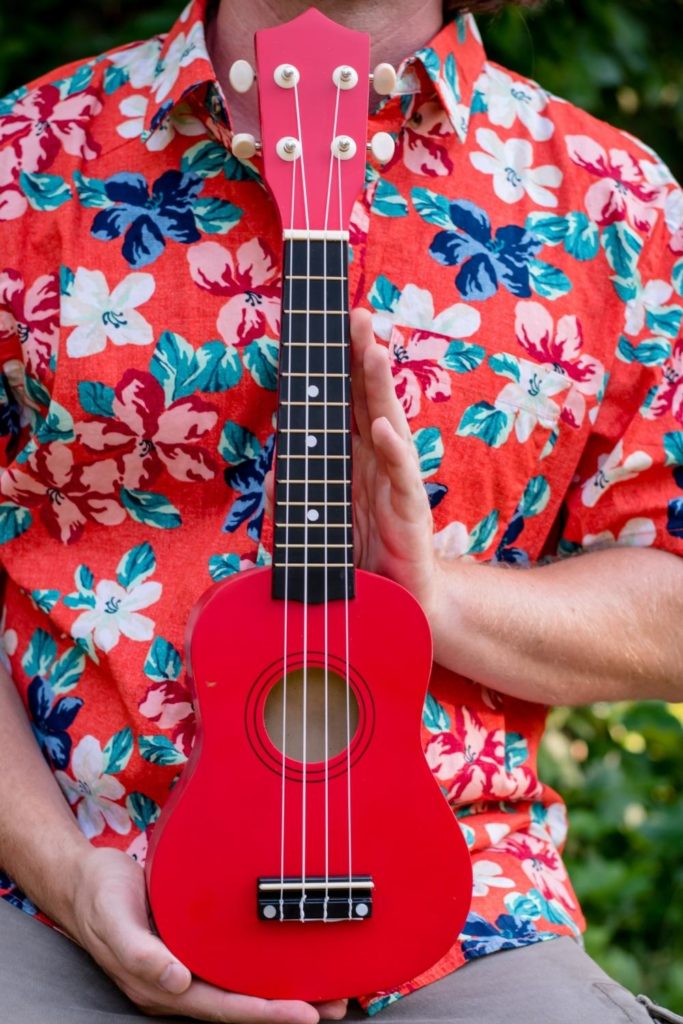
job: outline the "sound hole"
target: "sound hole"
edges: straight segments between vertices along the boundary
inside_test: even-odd
[[[282,753],[284,745],[286,756],[301,763],[317,763],[325,760],[325,679],[327,674],[327,758],[332,759],[347,748],[347,701],[345,680],[335,672],[318,666],[309,666],[306,673],[306,751],[304,756],[303,730],[304,720],[304,673],[302,668],[290,671],[285,677],[274,684],[265,701],[264,714],[266,731],[273,745]],[[359,710],[354,691],[349,689],[349,736],[352,741],[358,726]],[[283,705],[286,678],[286,743],[283,744]]]

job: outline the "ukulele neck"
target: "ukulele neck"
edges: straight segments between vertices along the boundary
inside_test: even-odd
[[[344,239],[296,239],[285,240],[278,403],[277,455],[275,471],[273,597],[314,604],[353,597],[354,585],[351,487],[350,358],[348,290],[348,242]]]

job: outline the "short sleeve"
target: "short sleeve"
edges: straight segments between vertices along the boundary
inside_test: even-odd
[[[599,413],[562,508],[560,553],[613,544],[656,547],[683,556],[683,232],[683,190],[671,183],[658,214],[658,223],[644,245],[637,269],[627,278],[614,277],[612,281],[623,301],[624,324]]]

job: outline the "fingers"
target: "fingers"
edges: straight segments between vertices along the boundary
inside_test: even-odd
[[[223,1024],[318,1024],[320,1016],[317,1010],[310,1004],[302,1001],[288,1000],[268,1000],[223,991],[196,979],[188,991],[172,999],[171,1005],[173,1014],[181,1014],[199,1020],[219,1022]]]
[[[274,473],[272,469],[266,473],[264,480],[265,508],[266,517],[272,518],[274,502]]]
[[[376,453],[389,480],[391,491],[391,504],[397,515],[409,522],[421,523],[428,508],[428,504],[412,442],[401,437],[386,417],[380,417],[372,422],[372,439]]]
[[[363,365],[367,411],[371,423],[379,418],[385,417],[398,435],[406,440],[410,439],[410,429],[402,406],[396,394],[390,364],[388,351],[382,346],[376,344],[365,351]]]
[[[368,415],[363,364],[365,353],[368,349],[376,344],[372,328],[372,319],[370,313],[366,310],[358,308],[351,311],[350,318],[351,350],[352,355],[351,366],[351,389],[354,417],[359,434],[367,443],[370,439],[370,420]]]

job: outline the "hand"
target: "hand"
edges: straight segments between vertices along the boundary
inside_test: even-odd
[[[355,562],[361,568],[386,576],[406,587],[420,603],[430,619],[436,614],[441,572],[432,544],[433,520],[409,426],[402,405],[396,396],[387,349],[374,341],[371,316],[366,310],[356,309],[351,312],[352,371],[351,376],[352,404],[355,426],[353,441],[353,499]],[[265,480],[267,509],[271,513],[273,497],[273,475],[271,470]]]
[[[148,1015],[185,1015],[201,1021],[226,1022],[230,1024],[316,1024],[320,1019],[339,1020],[345,1015],[347,1000],[338,1000],[314,1006],[302,1001],[267,1000],[226,992],[193,977],[189,969],[179,962],[151,930],[148,917],[144,871],[129,855],[117,850],[93,848],[79,863],[70,920],[64,922],[66,928],[133,1003]]]

